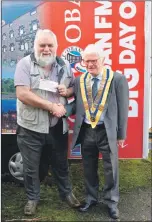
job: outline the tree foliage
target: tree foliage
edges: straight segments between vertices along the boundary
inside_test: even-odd
[[[14,80],[10,78],[6,79],[2,79],[2,93],[15,93]]]

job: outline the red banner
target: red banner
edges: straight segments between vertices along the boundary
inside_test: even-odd
[[[96,43],[99,47],[104,49],[106,65],[111,67],[115,71],[120,71],[127,77],[129,85],[129,114],[127,139],[123,148],[119,148],[119,158],[142,158],[143,146],[143,111],[144,89],[144,59],[145,47],[144,24],[144,13],[145,7],[144,2],[130,2],[132,1],[116,2],[102,1],[90,2],[71,1],[67,2],[48,2],[41,5],[41,27],[51,29],[57,35],[59,47],[58,48],[58,55],[62,56],[63,58],[68,59],[74,72],[75,76],[82,74],[86,70],[79,64],[80,53],[89,43]],[[74,151],[69,150],[69,158],[80,158],[80,146],[77,146]],[[69,120],[70,127],[69,136],[69,147],[71,142],[71,136],[73,128],[73,124],[74,118],[70,117]]]

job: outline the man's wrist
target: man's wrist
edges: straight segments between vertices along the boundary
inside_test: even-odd
[[[74,92],[73,87],[69,87],[71,88],[67,88],[66,91],[66,97],[68,98],[72,96],[73,96]]]
[[[53,111],[54,102],[53,104],[51,101],[50,106],[49,110],[51,114]]]
[[[65,96],[66,97],[68,97],[68,89],[66,89]]]

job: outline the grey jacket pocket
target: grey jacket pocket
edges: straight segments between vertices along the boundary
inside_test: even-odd
[[[34,89],[39,89],[40,78],[40,74],[30,74],[31,78],[31,88]]]
[[[31,123],[32,124],[38,124],[38,109],[37,108],[25,106],[22,112],[22,118],[23,120]]]

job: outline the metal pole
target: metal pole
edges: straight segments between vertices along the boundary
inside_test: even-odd
[[[148,145],[149,139],[149,131],[150,107],[150,103],[152,96],[151,94],[150,96],[150,91],[151,67],[151,1],[146,1],[145,4],[145,62],[144,81],[144,110],[143,129],[143,158],[147,158],[148,157],[149,149],[149,143]]]

